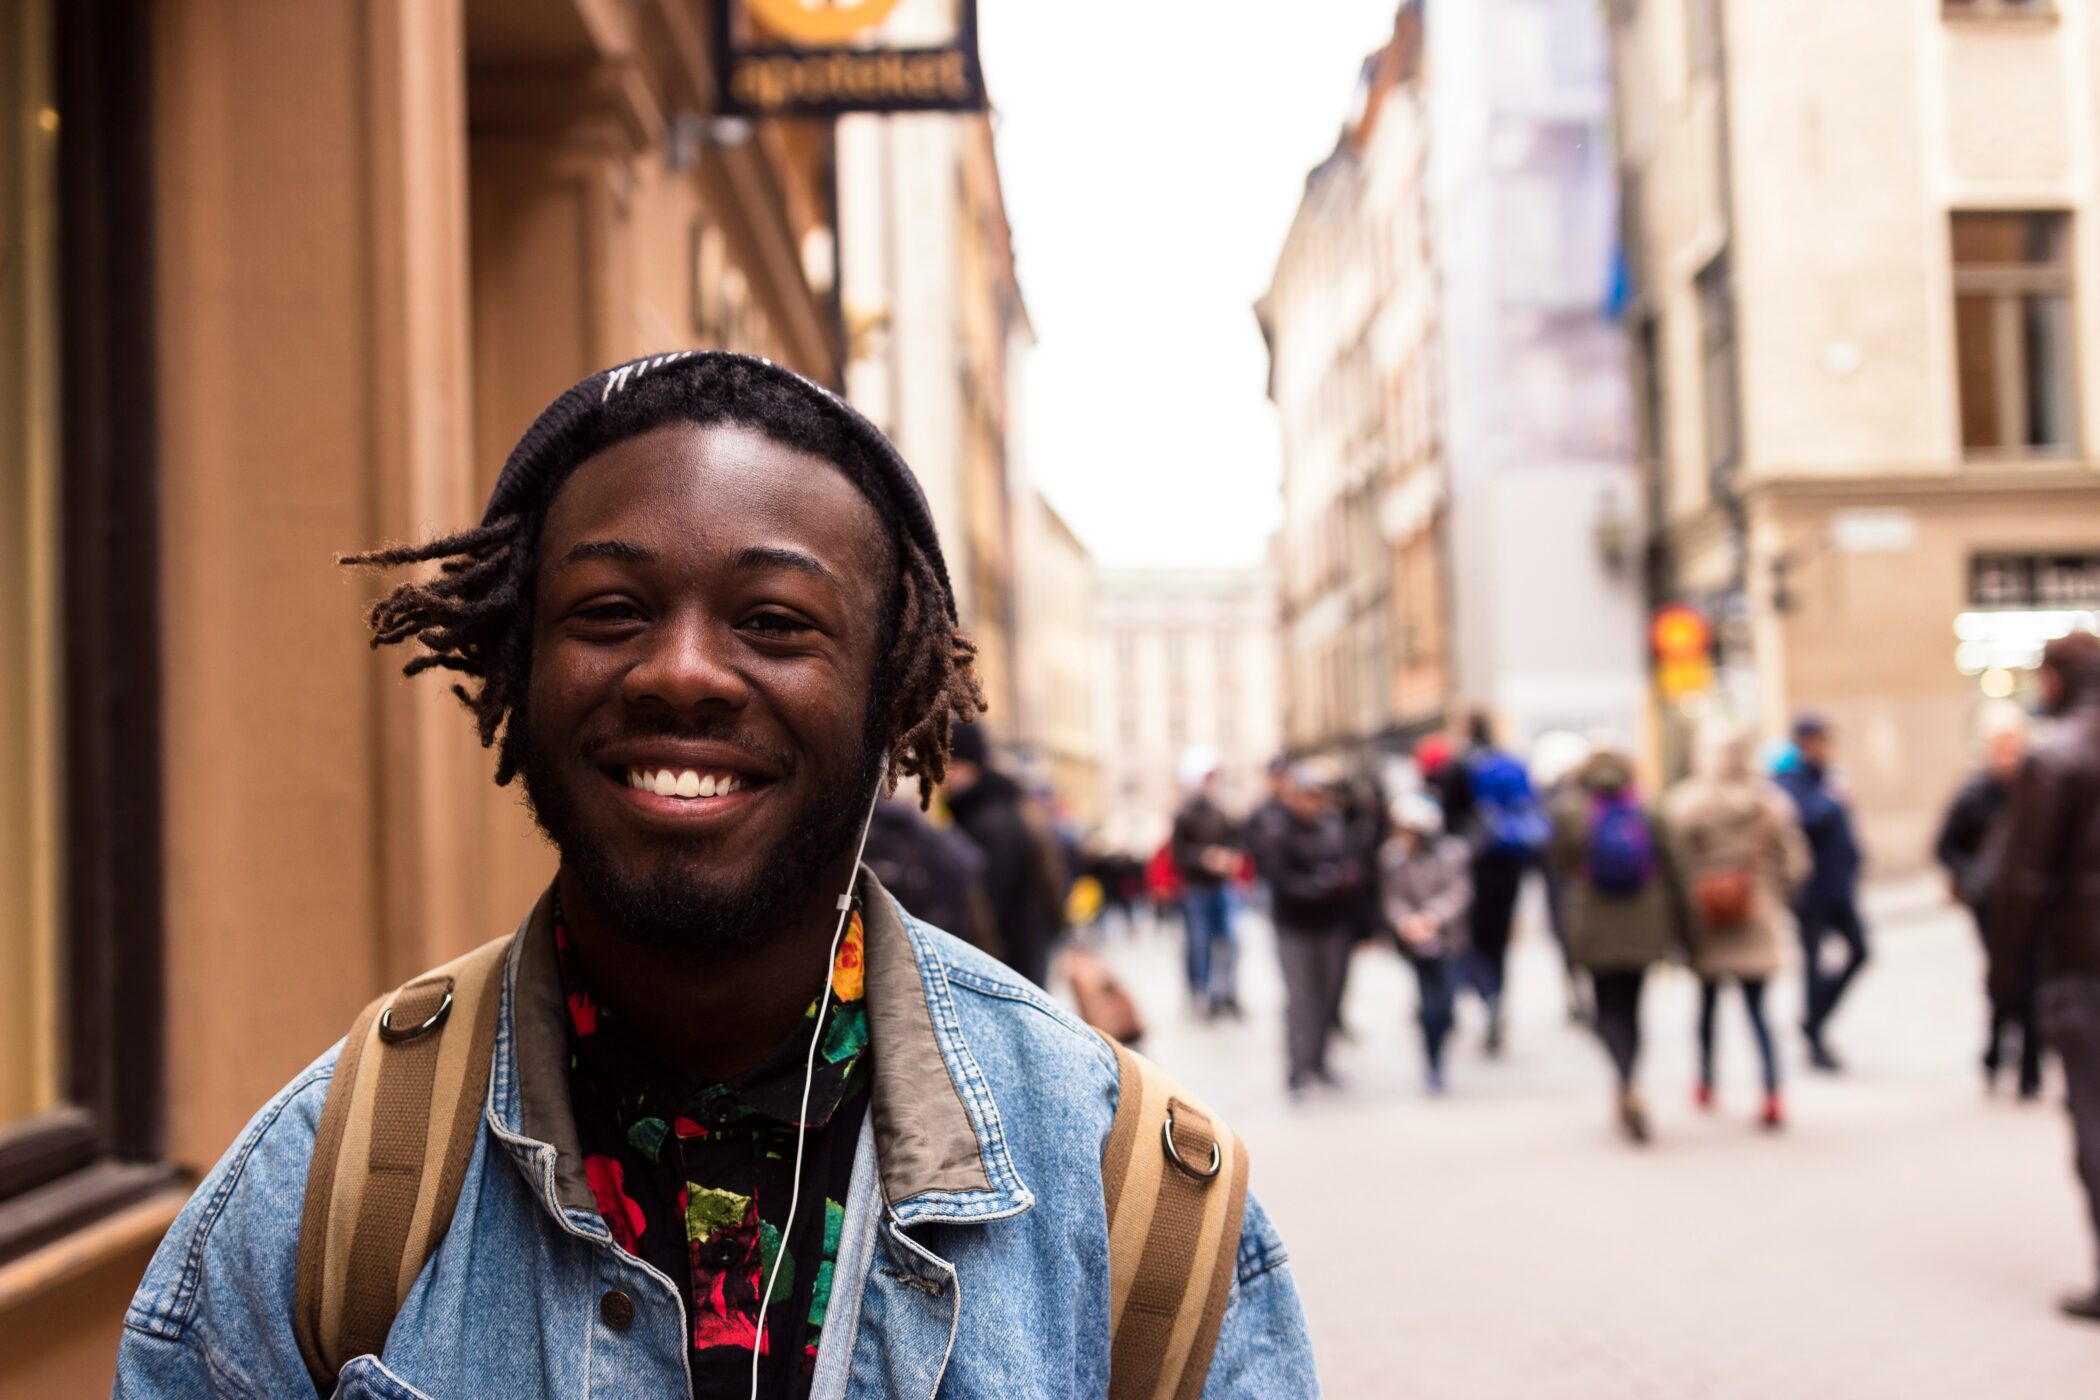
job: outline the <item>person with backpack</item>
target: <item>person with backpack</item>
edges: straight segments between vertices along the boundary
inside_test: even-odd
[[[1760,1057],[1764,1095],[1759,1121],[1770,1130],[1784,1125],[1779,1062],[1765,1013],[1765,989],[1781,967],[1781,925],[1796,890],[1809,873],[1810,856],[1791,801],[1756,772],[1751,737],[1738,726],[1721,721],[1701,734],[1693,773],[1670,791],[1662,808],[1674,838],[1691,918],[1692,964],[1701,984],[1698,1030],[1699,1074],[1693,1097],[1702,1111],[1714,1108],[1716,1016],[1723,982],[1733,981],[1739,989]]]
[[[1555,813],[1550,858],[1566,881],[1570,957],[1591,976],[1594,1002],[1593,1026],[1616,1072],[1616,1119],[1632,1142],[1645,1144],[1650,1134],[1648,1111],[1637,1082],[1641,1046],[1640,1003],[1647,968],[1676,954],[1684,945],[1686,926],[1682,890],[1668,836],[1661,819],[1638,795],[1632,761],[1620,744],[1608,740],[1596,744]]]
[[[1540,864],[1552,827],[1522,759],[1497,745],[1491,719],[1480,711],[1469,722],[1470,747],[1464,759],[1446,768],[1447,812],[1455,807],[1473,852],[1471,871],[1473,894],[1467,961],[1468,978],[1489,1012],[1486,1048],[1492,1056],[1501,1053],[1504,1040],[1503,1000],[1507,957],[1519,895],[1525,875]]]
[[[1423,1046],[1426,1089],[1437,1097],[1445,1092],[1444,1050],[1452,1026],[1458,959],[1464,948],[1471,893],[1469,852],[1463,842],[1445,834],[1441,808],[1425,793],[1408,793],[1391,805],[1391,833],[1379,851],[1379,893],[1384,921],[1418,980],[1418,1020]]]
[[[519,927],[375,1001],[271,1100],[204,1179],[159,1246],[126,1316],[114,1379],[118,1400],[209,1396],[874,1397],[1013,1393],[1280,1396],[1317,1393],[1310,1343],[1281,1240],[1249,1193],[1244,1144],[1203,1103],[992,958],[908,914],[859,861],[872,806],[897,777],[936,787],[948,773],[954,725],[977,714],[982,697],[924,495],[882,432],[831,392],[769,361],[714,350],[659,356],[589,376],[548,407],[509,455],[480,524],[423,545],[383,549],[348,562],[417,570],[370,609],[374,640],[416,648],[407,670],[452,672],[505,781],[519,775],[559,863]]]

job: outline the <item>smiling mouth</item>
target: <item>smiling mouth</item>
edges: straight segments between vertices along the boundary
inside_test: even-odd
[[[748,781],[740,774],[722,772],[712,773],[689,768],[683,769],[630,766],[624,769],[624,780],[628,787],[660,796],[691,801],[722,797],[746,790]]]

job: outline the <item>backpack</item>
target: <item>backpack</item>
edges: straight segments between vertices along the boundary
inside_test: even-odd
[[[1655,840],[1652,825],[1636,800],[1628,792],[1596,795],[1592,803],[1585,874],[1592,889],[1612,897],[1632,897],[1646,889],[1654,874],[1656,862]]]
[[[1479,832],[1485,851],[1500,856],[1536,858],[1546,847],[1551,827],[1522,764],[1508,754],[1490,749],[1468,760],[1467,771]]]
[[[376,999],[361,1012],[342,1045],[319,1122],[306,1184],[295,1273],[294,1330],[302,1356],[320,1394],[332,1394],[341,1368],[356,1355],[380,1352],[399,1308],[450,1224],[483,1120],[507,953],[518,934],[493,941]],[[1235,1275],[1248,1177],[1247,1149],[1225,1123],[1149,1061],[1104,1035],[1116,1058],[1120,1093],[1101,1162],[1109,1247],[1111,1342],[1110,1400],[1158,1400],[1201,1393]]]

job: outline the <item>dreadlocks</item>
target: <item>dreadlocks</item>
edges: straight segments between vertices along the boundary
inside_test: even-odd
[[[868,723],[890,758],[889,789],[905,773],[920,779],[922,806],[947,774],[953,723],[971,721],[985,706],[973,667],[976,645],[952,622],[943,573],[915,539],[899,527],[893,495],[840,411],[828,411],[823,400],[745,362],[728,359],[685,375],[636,380],[633,387],[561,433],[551,447],[562,459],[516,509],[420,545],[392,546],[338,557],[340,565],[374,571],[436,563],[435,575],[397,584],[366,611],[374,648],[414,641],[423,649],[402,667],[408,677],[433,669],[457,672],[478,684],[451,687],[475,718],[482,745],[497,748],[496,783],[507,784],[518,773],[523,755],[521,717],[529,683],[538,544],[546,512],[568,471],[605,447],[667,422],[734,423],[833,463],[867,495],[882,522],[895,575],[880,641]]]

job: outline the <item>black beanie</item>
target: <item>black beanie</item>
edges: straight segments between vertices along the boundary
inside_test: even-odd
[[[839,464],[881,515],[921,549],[939,579],[949,620],[958,621],[957,606],[931,513],[920,485],[887,437],[844,399],[803,376],[763,358],[724,351],[690,350],[645,357],[593,374],[569,388],[538,416],[510,453],[492,491],[482,523],[539,508],[586,456],[607,445],[594,430],[607,405],[645,379],[683,381],[697,390],[702,381],[727,374],[780,387],[807,400],[810,406],[839,426],[862,452],[873,482]]]

